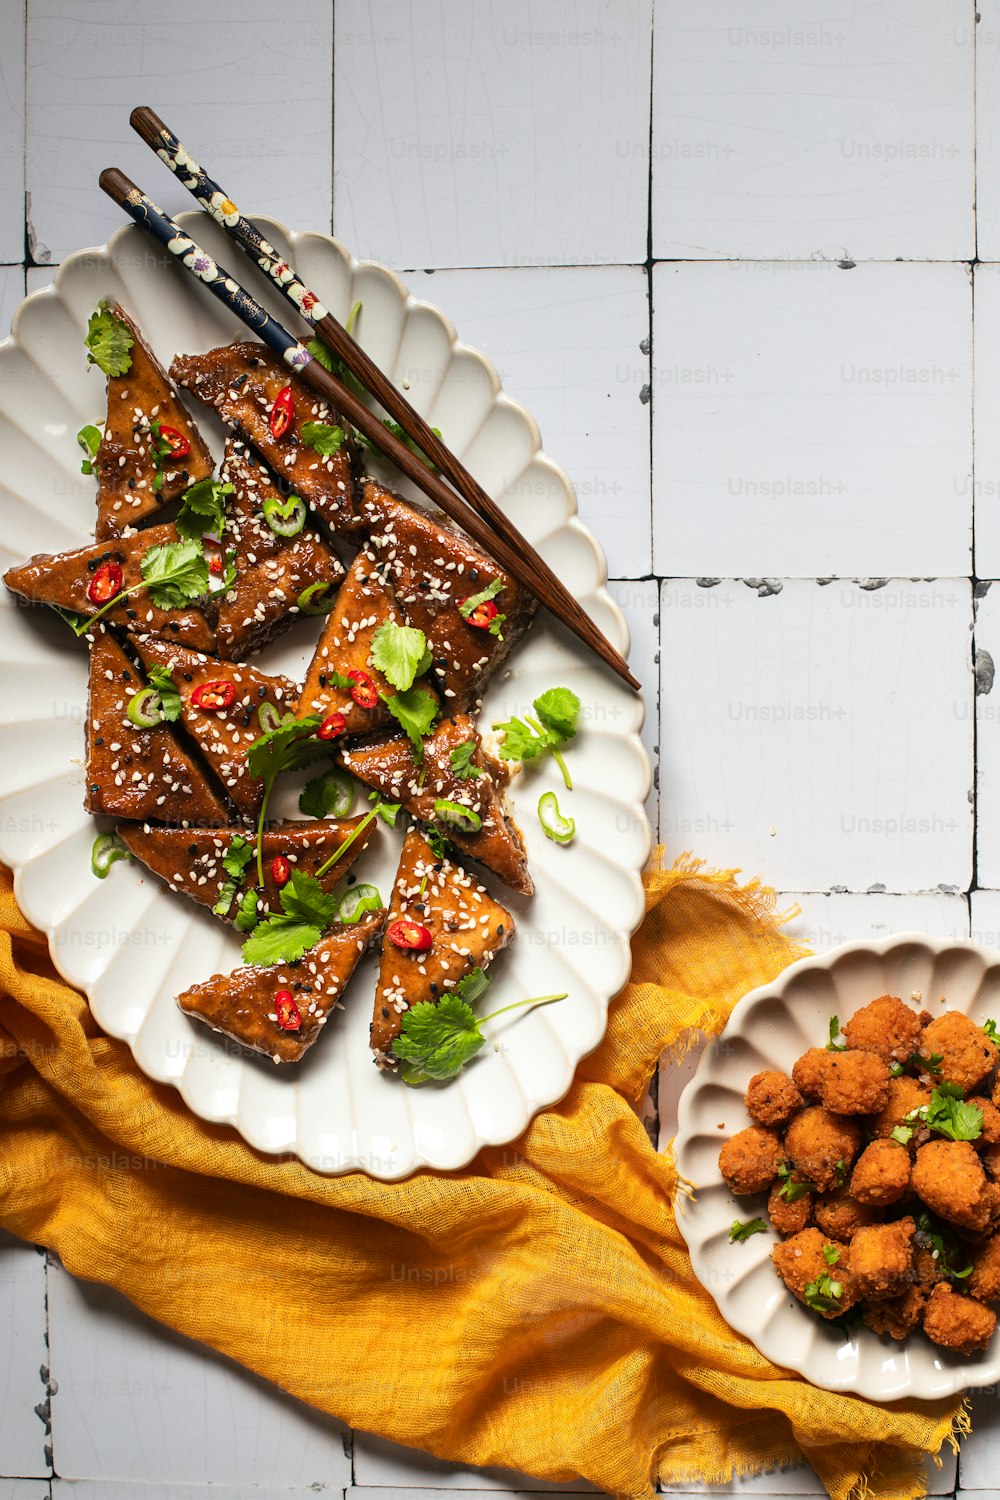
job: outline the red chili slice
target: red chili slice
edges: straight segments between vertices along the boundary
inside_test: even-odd
[[[359,706],[365,709],[371,709],[376,707],[379,701],[379,696],[377,688],[371,676],[362,670],[358,669],[352,669],[345,674],[347,678],[353,685],[349,690],[350,697]]]
[[[273,403],[269,417],[269,426],[271,434],[275,439],[281,439],[290,428],[294,414],[294,402],[291,386],[287,385],[280,390]]]
[[[159,424],[158,435],[168,446],[171,456],[179,458],[189,455],[191,451],[191,442],[175,428],[169,425]]]
[[[476,605],[465,619],[468,624],[480,629],[488,630],[492,622],[499,612],[498,608],[493,600],[485,600]],[[464,604],[466,600],[462,600],[459,605]]]
[[[278,1025],[284,1030],[296,1031],[302,1028],[302,1017],[301,1012],[291,992],[285,988],[276,992],[274,999],[275,1011]]]
[[[273,883],[280,888],[286,885],[290,877],[291,871],[289,860],[284,855],[278,855],[273,858],[270,865],[270,872]]]
[[[222,574],[224,570],[223,560],[221,552],[214,552],[209,559],[209,570],[211,574],[218,576]]]
[[[433,942],[433,935],[426,926],[406,918],[400,918],[389,926],[387,933],[388,940],[400,949],[415,951],[424,951],[430,948]]]
[[[342,713],[334,712],[326,717],[316,731],[317,738],[325,741],[332,740],[344,732],[346,728],[346,718]]]
[[[96,605],[104,605],[114,598],[122,589],[123,581],[123,570],[116,562],[106,562],[96,569],[87,588],[87,598]]]
[[[202,683],[191,692],[190,701],[196,707],[208,712],[218,712],[230,706],[236,698],[236,685],[232,682],[221,678]]]

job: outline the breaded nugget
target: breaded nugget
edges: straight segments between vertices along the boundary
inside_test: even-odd
[[[826,1110],[842,1115],[867,1114],[879,1112],[887,1104],[889,1075],[888,1066],[884,1060],[870,1052],[861,1051],[829,1052],[827,1063],[820,1079],[819,1097]]]
[[[914,1239],[913,1270],[915,1284],[925,1292],[930,1292],[936,1284],[945,1279],[939,1255],[923,1237],[919,1228]]]
[[[936,1140],[919,1147],[911,1174],[911,1187],[932,1211],[951,1223],[973,1231],[982,1231],[990,1221],[993,1204],[982,1166],[971,1143],[964,1141]]]
[[[858,1229],[877,1220],[876,1209],[853,1200],[846,1187],[816,1197],[812,1206],[816,1222],[823,1232],[837,1240],[849,1241]]]
[[[912,1330],[919,1325],[928,1294],[917,1285],[911,1285],[902,1296],[865,1303],[862,1312],[863,1323],[876,1334],[887,1335],[898,1340],[905,1339]]]
[[[792,1069],[792,1077],[796,1086],[804,1097],[815,1098],[819,1096],[823,1076],[831,1053],[824,1048],[812,1047],[797,1060]]]
[[[870,1128],[876,1137],[889,1137],[893,1129],[903,1123],[907,1114],[930,1102],[931,1091],[915,1078],[904,1076],[889,1079],[887,1103],[870,1122]]]
[[[886,994],[876,999],[854,1014],[842,1029],[849,1048],[876,1054],[887,1063],[896,1062],[905,1063],[916,1049],[922,1022],[918,1014],[897,997]]]
[[[1000,1052],[995,1044],[986,1035],[982,1028],[961,1012],[946,1012],[929,1023],[921,1034],[919,1052],[924,1057],[941,1054],[940,1075],[942,1079],[960,1086],[965,1094],[977,1088],[997,1064]]]
[[[805,1289],[829,1276],[831,1306],[827,1309],[816,1307],[812,1309],[827,1318],[836,1317],[850,1308],[856,1299],[851,1276],[849,1247],[842,1244],[835,1244],[814,1228],[808,1228],[776,1245],[771,1252],[771,1258],[781,1278],[797,1298],[809,1306]],[[824,1254],[824,1248],[831,1247],[837,1252],[837,1259],[832,1266]]]
[[[988,1145],[980,1151],[980,1158],[985,1169],[991,1180],[1000,1180],[1000,1146]]]
[[[860,1147],[861,1133],[857,1124],[849,1117],[835,1114],[820,1106],[812,1106],[803,1110],[792,1119],[786,1132],[785,1149],[796,1169],[820,1191],[827,1191],[841,1184],[850,1168]]]
[[[936,1286],[928,1299],[923,1316],[924,1331],[931,1340],[942,1346],[963,1354],[969,1354],[987,1347],[996,1327],[996,1314],[976,1298],[958,1295],[948,1283],[941,1282]]]
[[[783,1072],[773,1070],[757,1073],[750,1079],[745,1098],[747,1112],[754,1121],[765,1126],[781,1126],[803,1105],[803,1098],[793,1081]]]
[[[751,1126],[739,1132],[724,1144],[719,1155],[719,1165],[721,1173],[732,1193],[738,1196],[766,1191],[774,1180],[784,1155],[780,1139],[775,1133],[757,1126]]]
[[[913,1279],[913,1252],[912,1241],[916,1227],[913,1219],[908,1217],[889,1224],[874,1224],[859,1229],[850,1242],[851,1250],[850,1260],[853,1283],[858,1297],[870,1301],[901,1296]]]
[[[812,1193],[808,1192],[789,1203],[781,1194],[781,1183],[775,1183],[769,1193],[767,1211],[770,1222],[779,1233],[786,1236],[798,1233],[806,1227],[810,1218],[812,1207]]]
[[[964,1285],[969,1294],[981,1301],[988,1302],[1000,1300],[1000,1239],[991,1235],[972,1255],[973,1269],[971,1276],[965,1279]],[[964,1260],[961,1265],[967,1264]]]
[[[988,1099],[981,1095],[969,1095],[968,1102],[979,1108],[983,1116],[982,1133],[975,1143],[977,1147],[991,1146],[1000,1144],[1000,1109]]]
[[[850,1193],[859,1202],[874,1206],[887,1206],[902,1197],[909,1184],[911,1162],[908,1149],[894,1140],[878,1139],[869,1144],[860,1155],[850,1178]]]

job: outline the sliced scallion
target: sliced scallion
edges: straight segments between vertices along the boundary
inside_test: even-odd
[[[131,859],[131,855],[116,834],[110,833],[98,834],[92,847],[91,858],[92,873],[99,879],[104,879],[113,864],[122,859]]]
[[[560,811],[555,792],[549,791],[541,795],[538,805],[538,817],[546,836],[559,844],[569,844],[575,836],[575,823],[573,819],[563,816]]]
[[[329,613],[332,608],[335,596],[333,583],[325,580],[320,580],[311,584],[300,593],[296,602],[298,609],[303,613],[309,615],[324,615]]]
[[[380,909],[383,905],[380,893],[374,885],[362,883],[347,890],[340,901],[337,912],[337,920],[346,924],[354,924],[367,912]]]
[[[292,494],[285,501],[273,496],[264,500],[263,507],[264,517],[271,530],[277,535],[283,537],[293,537],[302,531],[307,515],[306,503],[296,495]]]
[[[474,810],[463,804],[447,799],[437,799],[434,804],[434,814],[436,819],[450,828],[463,833],[470,834],[480,831],[482,827],[482,819]]]
[[[160,693],[154,688],[148,687],[133,694],[128,703],[126,712],[130,722],[137,728],[152,728],[160,724],[164,719],[163,705]]]

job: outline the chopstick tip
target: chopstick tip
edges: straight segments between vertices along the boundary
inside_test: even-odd
[[[164,129],[163,122],[151,107],[146,105],[139,105],[132,109],[129,117],[130,125],[148,144],[152,144]]]
[[[99,185],[106,194],[119,204],[123,204],[129,193],[135,191],[134,185],[121,169],[116,167],[104,168],[99,177]]]

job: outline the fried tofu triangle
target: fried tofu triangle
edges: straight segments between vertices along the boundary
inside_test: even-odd
[[[514,922],[511,913],[491,897],[469,874],[446,858],[438,859],[421,833],[412,827],[405,839],[394,886],[375,998],[371,1045],[379,1065],[393,1065],[392,1044],[401,1029],[403,1012],[421,1002],[436,1002],[477,966],[485,969],[514,938]],[[421,946],[408,946],[414,940]]]
[[[180,995],[177,1002],[181,1009],[250,1049],[271,1057],[275,1063],[298,1062],[320,1035],[363,954],[380,929],[386,913],[381,909],[364,914],[357,923],[332,929],[297,962],[272,966],[248,965],[195,985]]]
[[[217,609],[216,634],[218,654],[233,661],[260,650],[291,623],[303,610],[318,609],[344,576],[344,568],[317,530],[307,524],[290,536],[275,531],[267,518],[273,504],[285,505],[270,475],[242,443],[231,437],[228,442],[220,479],[234,487],[227,499],[220,547],[224,555],[232,554],[236,577],[230,588],[213,596]],[[282,516],[271,513],[276,525],[282,526]]]
[[[157,828],[143,823],[122,823],[117,834],[132,854],[174,889],[214,911],[222,920],[235,921],[243,893],[256,886],[257,874],[252,837],[232,826],[193,829]],[[259,920],[280,909],[279,893],[293,871],[315,877],[319,869],[354,832],[362,820],[358,817],[341,820],[302,821],[294,820],[278,823],[264,833],[262,853],[265,882],[256,907]],[[335,864],[319,879],[322,889],[331,890],[340,882],[371,841],[376,825],[370,823]],[[232,879],[222,862],[232,849],[247,851],[242,878]]]
[[[217,411],[224,422],[241,434],[332,530],[345,534],[357,529],[357,515],[348,449],[344,440],[328,455],[307,444],[306,437],[332,447],[336,440],[334,434],[316,434],[314,427],[303,433],[310,423],[339,429],[343,439],[343,424],[326,402],[262,344],[248,341],[217,348],[204,354],[176,356],[169,371],[175,380]]]
[[[447,712],[464,711],[480,698],[486,684],[530,623],[538,602],[443,515],[414,507],[369,479],[365,479],[360,512],[368,532],[367,550],[376,560],[378,574],[392,591],[410,626],[423,630],[434,659],[429,675],[442,690]],[[499,589],[483,608],[465,619],[459,606],[498,583]],[[486,606],[504,616],[496,634],[485,616]]]
[[[173,545],[182,539],[174,524],[162,524],[122,538],[87,545],[61,554],[39,554],[3,574],[7,588],[29,601],[85,615],[95,614],[102,605],[99,601],[143,583],[142,560],[153,547]],[[159,609],[145,588],[141,588],[103,616],[107,623],[129,632],[160,636],[197,649],[214,650],[215,633],[203,608],[193,603],[174,609]]]
[[[482,863],[512,889],[530,896],[534,888],[527,867],[527,858],[519,830],[503,809],[497,788],[506,781],[506,770],[484,752],[475,721],[465,714],[442,722],[423,742],[422,763],[415,762],[411,740],[398,736],[379,738],[342,751],[339,762],[351,773],[381,793],[386,800],[399,802],[421,822],[435,826],[465,855]],[[468,809],[471,821],[478,821],[480,827],[467,831],[456,825],[457,809]],[[459,776],[450,758],[457,752],[465,756],[467,769],[478,774]],[[447,817],[440,812],[444,803],[450,804]]]
[[[93,464],[98,480],[96,536],[100,541],[118,535],[125,526],[133,526],[213,472],[215,463],[195,424],[178,397],[174,387],[131,318],[118,304],[110,304],[108,310],[132,335],[129,369],[123,375],[107,377],[107,417],[104,435]]]
[[[89,699],[86,726],[86,811],[96,814],[105,813],[129,819],[147,819],[173,824],[225,824],[228,812],[166,721],[146,728],[132,723],[128,716],[129,701],[147,685],[113,636],[100,625],[95,630],[91,646]]]

